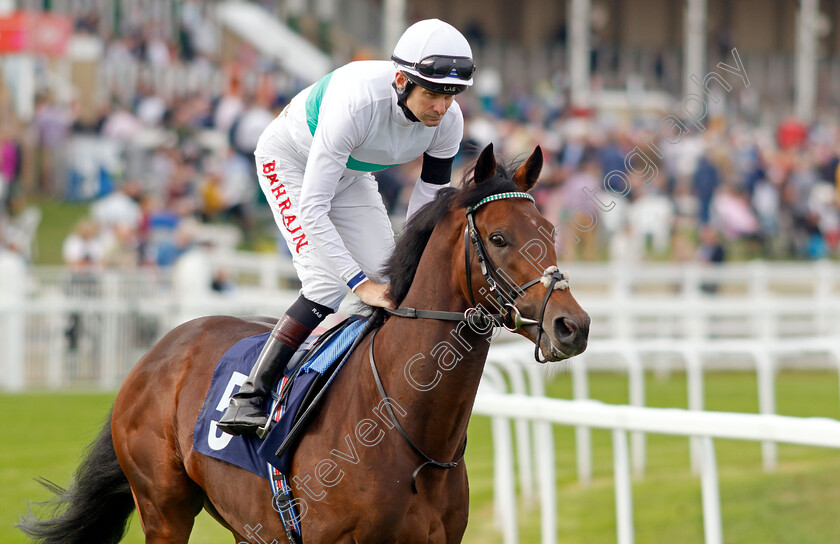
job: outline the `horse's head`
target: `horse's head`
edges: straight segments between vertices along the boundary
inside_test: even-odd
[[[540,174],[543,162],[541,150],[538,146],[528,160],[510,176],[497,164],[491,143],[482,151],[475,165],[473,180],[477,187],[483,184],[503,186],[504,178],[509,178],[511,191],[496,192],[467,207],[466,244],[462,289],[469,300],[487,310],[504,314],[507,328],[535,342],[546,360],[555,361],[565,359],[583,352],[587,346],[590,318],[570,293],[568,277],[558,271],[552,224],[540,214],[528,192],[534,187]]]

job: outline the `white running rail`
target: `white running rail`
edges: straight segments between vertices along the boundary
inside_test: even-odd
[[[532,421],[612,430],[613,437],[617,530],[617,543],[630,544],[634,541],[632,516],[633,506],[627,433],[637,431],[699,438],[701,445],[700,468],[705,544],[721,544],[723,540],[717,470],[713,439],[717,438],[756,441],[769,441],[821,447],[840,448],[840,421],[826,418],[801,418],[776,415],[694,411],[679,409],[650,408],[624,405],[609,405],[590,400],[566,400],[491,392],[494,387],[485,387],[479,390],[472,413],[496,418],[525,419]],[[548,522],[543,518],[543,542],[555,541],[557,529],[556,510],[542,510],[542,516],[551,516]],[[513,473],[507,473],[510,482],[504,484],[507,489],[512,488]],[[504,542],[510,544],[517,541],[515,533]],[[511,445],[507,444],[503,449],[510,451]],[[552,535],[545,535],[546,530],[553,531]]]

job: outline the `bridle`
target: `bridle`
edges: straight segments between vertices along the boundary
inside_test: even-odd
[[[540,359],[540,343],[544,333],[543,322],[548,301],[554,289],[565,289],[569,287],[568,275],[559,271],[556,266],[549,266],[542,275],[523,284],[518,285],[498,267],[493,263],[482,241],[475,224],[475,213],[478,208],[491,202],[511,198],[524,198],[536,202],[529,193],[514,191],[495,194],[484,198],[466,209],[467,224],[464,231],[464,249],[467,290],[471,305],[464,313],[426,310],[405,307],[394,310],[386,309],[388,313],[399,317],[410,318],[419,318],[467,322],[479,330],[491,327],[504,327],[512,333],[527,325],[537,325],[538,329],[534,355],[537,362],[544,363],[546,359]],[[515,301],[529,288],[539,283],[543,284],[547,289],[538,320],[523,317]],[[482,274],[489,287],[491,304],[501,313],[488,313],[482,305],[476,303],[472,287],[471,247],[475,252]],[[486,292],[482,287],[482,294]]]
[[[404,307],[395,310],[385,309],[389,313],[399,317],[468,322],[482,330],[491,326],[502,326],[513,332],[524,326],[536,324],[538,328],[534,357],[539,362],[547,362],[539,358],[539,347],[544,330],[542,325],[548,301],[554,289],[565,289],[569,287],[568,275],[560,272],[556,266],[551,266],[540,276],[521,285],[512,284],[502,270],[493,263],[477,231],[474,215],[479,206],[495,201],[510,198],[526,198],[534,202],[533,197],[525,192],[505,192],[486,197],[466,210],[467,224],[464,233],[464,248],[467,288],[472,306],[463,313],[455,312],[426,310]],[[444,469],[454,468],[462,461],[466,447],[464,443],[460,456],[456,460],[449,462],[436,461],[423,452],[411,439],[394,414],[391,403],[376,367],[374,356],[374,341],[378,328],[371,336],[368,357],[376,385],[390,421],[410,447],[423,461],[413,472],[411,482],[413,493],[418,493],[416,482],[418,474],[426,466]],[[475,252],[483,275],[493,296],[494,306],[505,313],[489,314],[480,304],[476,304],[472,289],[471,246]],[[516,300],[524,291],[540,282],[547,288],[538,320],[524,318],[516,305]]]

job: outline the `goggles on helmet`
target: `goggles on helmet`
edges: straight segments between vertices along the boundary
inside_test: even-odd
[[[412,84],[414,84],[438,94],[454,95],[462,92],[468,88],[468,86],[463,84],[457,84],[457,82],[447,83],[440,83],[427,79],[425,79],[409,71],[400,71]]]
[[[472,76],[476,69],[472,59],[467,57],[431,56],[426,57],[415,63],[411,63],[392,55],[392,60],[406,67],[416,70],[420,75],[431,78],[436,78],[455,77],[462,80],[469,80]]]

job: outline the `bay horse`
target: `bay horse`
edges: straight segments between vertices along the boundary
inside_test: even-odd
[[[516,170],[497,163],[491,145],[483,150],[461,188],[445,188],[407,224],[385,269],[397,315],[381,313],[382,326],[363,339],[335,380],[296,449],[289,478],[299,505],[303,541],[307,544],[392,543],[456,543],[462,540],[468,517],[468,482],[463,457],[468,423],[494,328],[503,323],[534,342],[546,361],[556,361],[581,353],[587,345],[589,317],[570,293],[566,279],[557,271],[551,224],[541,216],[528,192],[535,184],[543,165],[540,147]],[[58,494],[54,519],[22,519],[19,527],[37,543],[116,543],[122,539],[130,513],[137,508],[147,544],[187,544],[196,515],[204,508],[242,543],[285,542],[285,533],[266,480],[250,472],[193,451],[193,432],[217,361],[238,340],[271,330],[273,324],[235,317],[213,316],[187,322],[170,331],[134,366],[119,391],[108,423],[94,442],[68,490],[46,482]]]

